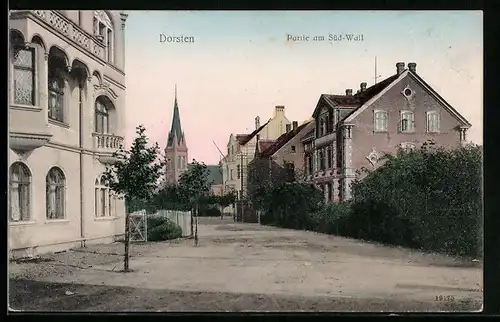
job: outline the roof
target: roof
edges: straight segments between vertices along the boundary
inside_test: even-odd
[[[397,83],[403,79],[408,75],[411,75],[417,82],[440,102],[447,111],[466,127],[470,127],[471,125],[465,118],[448,103],[430,86],[416,73],[406,69],[399,75],[395,75],[374,86],[384,83],[376,90],[371,93],[376,95],[370,95],[365,99],[363,100],[362,105],[355,109],[344,118],[341,122],[348,122],[352,121],[355,117],[361,113],[367,108],[382,95],[395,85]]]
[[[236,135],[236,139],[239,143],[240,145],[244,145],[247,143],[261,131],[269,122],[270,121],[268,121],[257,129],[252,132],[253,133],[247,134],[238,134]]]
[[[175,95],[174,108],[171,129],[169,133],[168,138],[167,147],[172,147],[174,142],[174,137],[178,138],[177,139],[177,144],[180,144],[184,139],[184,134],[182,131],[180,118],[180,114],[177,99],[177,91],[175,88]]]
[[[269,157],[271,156],[282,147],[287,143],[309,124],[310,124],[310,121],[308,121],[299,126],[294,130],[285,133],[278,138],[274,144],[270,146],[265,150],[261,152],[261,157]]]
[[[222,175],[222,170],[220,166],[218,165],[207,165],[208,175],[208,182],[212,183],[211,184],[211,185],[215,185],[222,184],[223,180]]]
[[[259,151],[264,151],[274,144],[277,141],[275,140],[261,140],[263,139],[259,140]]]
[[[363,91],[357,93],[353,95],[342,95],[322,94],[314,112],[312,117],[316,117],[319,113],[322,104],[320,103],[325,102],[330,107],[340,106],[357,108],[361,106],[366,102],[379,93],[387,87],[398,78],[397,74],[389,77],[382,81],[367,88]]]

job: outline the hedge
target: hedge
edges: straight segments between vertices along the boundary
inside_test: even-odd
[[[168,219],[162,216],[154,215],[147,215],[147,241],[162,241],[174,239],[182,237],[182,229],[179,225]],[[133,231],[132,234],[134,238],[140,238],[138,231]],[[139,226],[140,229],[143,229],[143,225],[142,222]]]
[[[432,142],[426,142],[419,151],[401,152],[394,156],[387,156],[384,164],[376,170],[366,172],[364,177],[352,184],[352,200],[347,203],[328,205],[321,205],[322,193],[311,186],[296,183],[288,184],[281,184],[266,189],[261,206],[264,214],[261,218],[261,224],[271,224],[287,228],[304,229],[330,234],[345,236],[414,248],[423,250],[477,258],[482,256],[482,148],[474,145],[451,149],[436,148]]]

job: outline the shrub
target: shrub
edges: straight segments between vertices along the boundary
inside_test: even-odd
[[[304,229],[308,228],[311,224],[310,214],[320,209],[323,198],[321,192],[310,184],[306,184],[293,182],[294,183],[283,183],[267,188],[261,203],[263,208],[264,215],[261,218],[261,223],[279,226],[287,228]]]
[[[178,225],[172,221],[162,216],[154,215],[147,215],[147,241],[161,241],[179,238],[182,237],[182,228]],[[139,234],[136,230],[132,231],[132,236],[135,238],[140,238]],[[143,223],[139,224],[139,229],[143,230]]]
[[[482,205],[481,183],[482,179],[482,152],[480,147],[471,145],[451,150],[435,148],[432,142],[423,145],[420,150],[388,157],[386,163],[378,169],[370,173],[361,181],[355,182],[352,187],[353,203],[350,234],[359,238],[364,236],[377,241],[411,247],[417,247],[425,250],[465,256],[479,256],[481,252],[481,242],[480,238]]]

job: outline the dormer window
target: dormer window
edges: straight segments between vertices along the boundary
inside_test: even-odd
[[[95,36],[99,42],[105,45],[105,58],[108,62],[113,63],[114,61],[114,30],[111,18],[109,17],[107,13],[101,10],[95,10],[94,13],[94,25],[93,27]]]

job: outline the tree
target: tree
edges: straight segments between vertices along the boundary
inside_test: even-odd
[[[210,190],[210,184],[208,181],[208,171],[207,167],[204,163],[200,163],[193,159],[193,161],[188,169],[182,173],[179,179],[179,188],[182,195],[191,209],[191,229],[193,226],[193,211],[195,215],[194,245],[198,247],[198,212],[200,204],[207,196]]]
[[[161,209],[182,210],[180,211],[190,210],[189,205],[186,201],[179,186],[174,184],[166,184],[156,193],[153,204],[156,209]]]
[[[158,183],[159,178],[163,175],[162,170],[165,164],[164,160],[158,160],[160,149],[157,143],[148,146],[149,140],[145,133],[146,129],[140,124],[136,129],[137,135],[132,144],[131,148],[127,151],[122,145],[114,155],[116,161],[112,164],[107,166],[104,174],[104,178],[108,187],[115,193],[125,197],[126,205],[128,205],[135,200],[144,201],[150,200],[153,195]],[[129,272],[130,221],[128,208],[125,217],[125,240],[124,271]]]

